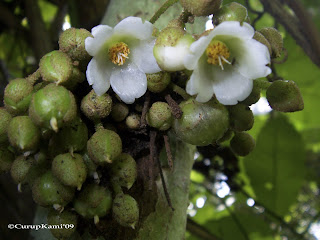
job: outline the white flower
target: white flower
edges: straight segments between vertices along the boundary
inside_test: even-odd
[[[252,90],[253,84],[253,80],[259,78],[267,76],[271,73],[271,69],[266,66],[270,61],[270,56],[267,47],[254,39],[254,30],[249,24],[245,23],[241,26],[239,22],[233,21],[227,21],[220,24],[216,27],[206,36],[201,37],[190,46],[190,52],[186,57],[184,61],[185,67],[193,72],[186,86],[186,90],[189,94],[193,95],[197,94],[196,100],[200,102],[206,102],[210,100],[214,94],[220,103],[227,105],[234,105],[248,97]]]
[[[125,103],[130,104],[134,102],[136,98],[142,97],[147,89],[147,82],[146,73],[155,73],[161,71],[153,55],[153,50],[155,39],[152,35],[153,30],[153,26],[149,21],[142,22],[141,18],[135,17],[127,17],[120,22],[113,28],[106,25],[99,25],[93,28],[91,32],[93,37],[86,38],[85,43],[86,51],[94,58],[89,62],[86,73],[88,82],[93,88],[97,95],[103,95],[111,86],[114,91],[121,99]]]

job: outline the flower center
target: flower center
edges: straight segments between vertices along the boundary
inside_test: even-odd
[[[206,50],[207,60],[208,63],[214,65],[219,65],[223,71],[224,69],[223,65],[226,64],[224,63],[230,64],[232,63],[228,61],[228,59],[230,56],[230,52],[226,44],[218,40],[212,40],[208,46]]]
[[[128,58],[129,58],[128,56],[130,52],[128,45],[122,42],[121,42],[114,44],[109,50],[109,59],[115,64],[119,66],[123,65]]]

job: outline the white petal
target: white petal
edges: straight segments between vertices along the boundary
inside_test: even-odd
[[[131,63],[126,66],[128,67],[122,68],[116,68],[112,73],[110,80],[112,88],[121,99],[124,103],[131,104],[135,101],[135,99],[140,97],[146,93],[147,87],[147,79],[145,74],[135,65]]]
[[[213,85],[215,95],[219,102],[225,105],[234,105],[243,100],[247,98],[250,94],[252,90],[253,84],[253,80],[243,76],[233,69],[232,66],[225,66],[225,70],[217,69],[213,72],[214,76],[214,87]]]
[[[117,24],[114,28],[115,34],[120,35],[128,35],[141,40],[145,40],[151,37],[152,35],[153,30],[153,26],[150,22],[146,21],[143,23],[141,18],[135,17],[127,17]]]
[[[212,34],[213,31],[211,31],[208,36],[203,36],[196,41],[190,45],[190,53],[187,54],[184,61],[185,68],[191,70],[195,69],[200,58],[203,54],[207,47],[211,41],[213,37]]]
[[[98,59],[94,58],[88,63],[86,74],[89,85],[93,85],[93,88],[97,95],[101,95],[105,93],[109,89],[110,85],[110,75],[112,68],[107,64],[101,61],[97,61],[97,60]]]
[[[253,27],[249,24],[244,22],[242,26],[241,26],[240,22],[236,21],[226,21],[216,26],[210,34],[212,33],[213,37],[215,37],[219,38],[219,36],[229,38],[227,37],[246,39],[251,39],[254,35],[255,32]]]
[[[200,62],[197,66],[193,72],[186,86],[186,90],[188,94],[193,95],[198,94],[196,98],[197,102],[205,102],[209,101],[212,97],[214,92],[213,85],[212,68],[206,68],[205,69],[206,65],[202,64],[203,62],[202,58]]]
[[[267,76],[271,73],[271,69],[265,65],[270,64],[270,57],[269,52],[267,47],[254,39],[244,41],[238,41],[237,47],[233,51],[236,61],[234,66],[242,75],[247,77],[251,79],[255,79]]]
[[[142,41],[137,45],[131,48],[131,54],[132,62],[138,66],[140,70],[144,72],[149,74],[159,72],[162,70],[159,67],[153,54],[153,49],[155,42],[154,38],[149,40],[146,40]]]
[[[191,44],[194,40],[191,36],[187,35],[186,36],[181,38],[177,43],[175,46],[156,46],[154,49],[154,54],[162,70],[169,71],[178,71],[183,70],[185,69],[184,62],[184,61],[188,54],[192,54],[189,49]]]
[[[113,29],[110,27],[106,25],[99,25],[95,27],[91,30],[93,37],[87,37],[85,40],[85,48],[88,53],[92,56],[95,56],[103,46],[106,42],[112,35],[113,33]]]

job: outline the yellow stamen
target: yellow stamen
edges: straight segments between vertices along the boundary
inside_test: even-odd
[[[214,65],[219,65],[223,71],[224,69],[223,64],[228,63],[226,64],[231,64],[231,62],[227,60],[230,56],[230,52],[226,44],[218,40],[212,40],[208,46],[206,50],[207,60],[208,63]]]
[[[127,44],[123,43],[124,42],[120,42],[115,44],[109,49],[109,57],[112,62],[117,65],[120,66],[124,64],[126,60],[126,59],[130,58],[128,56],[130,52],[130,50]]]

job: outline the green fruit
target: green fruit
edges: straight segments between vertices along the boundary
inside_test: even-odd
[[[171,81],[171,75],[167,72],[157,72],[159,73],[150,74],[146,74],[147,76],[147,84],[148,90],[154,93],[158,93],[164,91],[168,85]]]
[[[121,153],[112,164],[111,167],[111,177],[112,181],[119,185],[128,189],[130,189],[136,180],[137,176],[137,166],[136,162],[129,154],[125,153]]]
[[[26,183],[27,181],[28,174],[30,170],[35,163],[35,160],[32,158],[28,158],[22,155],[15,159],[13,163],[10,171],[12,178],[16,184],[22,183]]]
[[[86,124],[82,122],[81,118],[77,119],[69,126],[61,128],[59,132],[53,137],[52,141],[53,141],[55,145],[58,145],[60,149],[64,152],[68,152],[69,151],[74,152],[78,152],[83,150],[86,146],[88,138],[88,130]]]
[[[249,130],[253,127],[254,121],[254,117],[252,112],[249,107],[243,104],[239,103],[239,104],[231,106],[227,109],[229,109],[230,123],[230,127],[232,130],[240,132],[241,131],[245,131]]]
[[[59,49],[63,52],[67,53],[72,59],[80,62],[80,64],[84,64],[88,63],[91,58],[91,57],[87,52],[85,49],[85,39],[88,37],[92,37],[91,33],[85,29],[81,29],[71,28],[66,30],[60,35],[59,40]]]
[[[51,209],[48,214],[47,219],[48,225],[58,225],[63,227],[58,229],[52,228],[50,228],[52,235],[58,239],[69,239],[70,236],[76,231],[77,225],[77,215],[71,211],[65,210],[61,213],[52,209]]]
[[[43,128],[51,129],[57,132],[59,128],[67,125],[73,122],[76,117],[77,113],[77,108],[76,104],[75,99],[72,93],[65,88],[61,86],[57,86],[56,84],[50,84],[45,87],[37,92],[33,95],[29,110],[29,115],[34,123]]]
[[[114,219],[121,225],[125,227],[130,227],[134,229],[139,219],[139,208],[137,203],[135,199],[130,196],[130,195],[120,193],[122,194],[117,194],[115,198],[114,199],[112,207],[113,215]]]
[[[177,136],[182,140],[187,143],[199,146],[205,146],[215,142],[224,136],[229,127],[229,116],[226,107],[219,103],[212,100],[206,103],[200,103],[195,100],[191,98],[191,99],[181,103],[180,106],[183,113],[182,117],[179,119],[175,119],[173,126]]]
[[[0,173],[7,172],[10,170],[14,160],[14,155],[11,151],[10,152],[6,146],[1,146],[0,144]]]
[[[248,22],[249,20],[248,12],[246,8],[242,5],[236,2],[232,2],[230,3],[225,5],[220,8],[214,15],[213,20],[212,20],[215,25],[217,25],[225,21],[237,21],[242,23],[243,22]]]
[[[81,109],[84,114],[90,119],[94,121],[103,118],[107,117],[110,113],[112,108],[112,98],[107,94],[106,93],[100,96],[99,96],[92,90],[89,94],[84,97],[81,102]]]
[[[103,187],[99,186],[95,184],[91,184],[86,186],[85,186],[76,199],[75,199],[74,203],[74,207],[77,213],[84,217],[84,218],[97,218],[105,216],[110,210],[112,206],[112,197],[111,192],[107,189]],[[96,219],[94,220],[97,221]]]
[[[269,88],[267,89],[266,96],[271,108],[277,111],[284,112],[291,112],[300,111],[304,109],[304,103],[300,90],[294,81],[285,81],[279,80],[274,82],[273,82]]]
[[[157,102],[153,103],[147,114],[147,115],[146,119],[148,124],[152,127],[156,128],[161,131],[163,131],[168,130],[171,126],[173,121],[173,117],[171,111],[171,110],[168,104],[164,102]]]
[[[254,82],[253,80],[253,88],[250,94],[246,99],[241,102],[242,103],[248,106],[250,106],[255,103],[259,101],[261,93],[261,87],[259,85],[259,81],[255,80]]]
[[[82,157],[78,154],[74,154],[73,156],[69,153],[65,153],[67,154],[61,154],[55,157],[53,161],[52,162],[52,173],[65,185],[73,187],[77,187],[79,191],[80,190],[82,185],[86,179],[87,175],[87,169]]]
[[[33,85],[28,81],[25,79],[19,78],[17,79],[11,80],[7,86],[6,86],[4,94],[4,105],[8,112],[14,115],[21,115],[27,112],[32,97],[33,91]]]
[[[130,129],[131,129],[135,130],[140,128],[140,124],[141,116],[137,114],[130,114],[126,119],[126,126]]]
[[[23,152],[30,151],[36,151],[39,146],[40,138],[41,136],[40,131],[34,124],[31,119],[27,116],[17,116],[19,117],[14,117],[11,121],[8,128],[8,137],[10,142],[12,146],[19,150]]]
[[[246,156],[251,152],[252,152],[255,146],[255,141],[251,135],[245,132],[237,132],[239,133],[235,133],[235,135],[232,139],[230,143],[230,146],[233,152],[237,155],[242,156]]]
[[[0,107],[0,144],[7,142],[8,139],[7,134],[9,124],[12,118],[11,114],[4,108],[2,107]]]
[[[46,207],[55,205],[64,206],[70,202],[74,198],[75,189],[71,187],[63,185],[53,174],[51,171],[47,171],[47,172],[35,180],[32,187],[32,195],[35,202],[41,206]]]
[[[107,163],[111,163],[122,151],[122,143],[121,139],[119,135],[113,131],[104,129],[101,129],[92,135],[87,144],[87,148],[89,156],[95,163],[99,165],[103,165]]]
[[[180,0],[180,2],[184,9],[189,12],[193,15],[198,16],[208,16],[208,15],[216,13],[222,3],[222,0]]]
[[[39,64],[41,76],[44,81],[53,82],[57,84],[64,84],[68,82],[71,78],[73,69],[72,62],[71,58],[66,54],[60,51],[54,51],[48,53],[42,57]]]
[[[111,115],[112,119],[117,122],[120,122],[124,120],[127,116],[129,112],[128,106],[126,104],[120,103],[116,103],[112,106]]]

